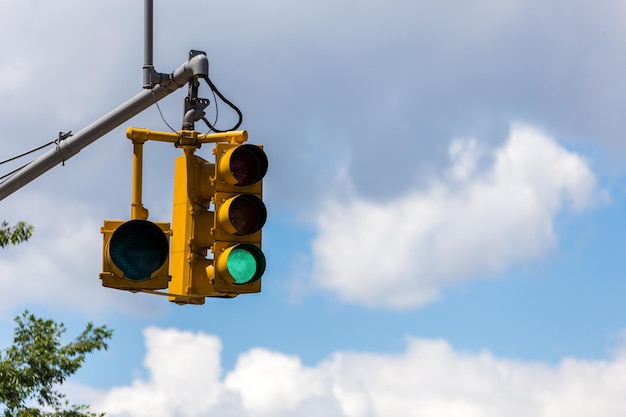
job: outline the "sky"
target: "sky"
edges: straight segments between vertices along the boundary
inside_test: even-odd
[[[263,145],[270,161],[262,196],[269,212],[262,239],[267,262],[261,292],[230,299],[207,299],[203,306],[178,306],[156,295],[129,293],[100,286],[103,221],[130,219],[132,145],[125,135],[127,126],[163,131],[181,127],[185,88],[180,89],[0,202],[0,217],[12,224],[24,219],[36,227],[31,241],[0,251],[0,347],[10,346],[15,317],[25,310],[65,323],[67,341],[89,322],[115,329],[107,351],[93,353],[62,389],[73,402],[86,403],[112,417],[283,416],[377,417],[396,416],[527,417],[622,416],[626,411],[626,256],[626,161],[623,110],[626,106],[626,4],[616,0],[438,0],[289,0],[154,1],[154,68],[161,73],[177,70],[192,49],[207,52],[211,80],[242,112],[249,143]],[[59,132],[77,132],[143,90],[143,2],[138,0],[78,1],[0,0],[0,161],[57,139]],[[148,142],[144,148],[143,202],[155,222],[171,222],[173,166],[181,151],[166,143]],[[224,104],[219,105],[218,127],[231,127],[235,117]],[[33,157],[1,165],[5,174]],[[197,153],[210,159],[211,147],[205,144]],[[214,100],[205,85],[199,95]]]

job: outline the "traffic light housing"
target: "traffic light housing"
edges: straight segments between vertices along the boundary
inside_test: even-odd
[[[265,271],[266,260],[261,248],[261,230],[267,218],[267,211],[262,199],[262,181],[268,169],[268,159],[261,146],[246,144],[237,144],[217,143],[214,152],[215,156],[214,201],[215,210],[214,223],[214,243],[213,248],[214,262],[208,273],[213,276],[213,286],[216,291],[232,294],[255,293],[261,291],[261,277]]]
[[[216,159],[213,164],[187,150],[175,162],[173,209],[172,213],[171,280],[169,287],[169,300],[181,304],[204,304],[204,297],[220,297],[231,298],[244,293],[261,292],[261,277],[265,269],[266,261],[261,249],[261,230],[267,218],[267,211],[262,201],[262,180],[268,169],[268,158],[260,146],[236,143],[217,143],[214,152]]]
[[[169,241],[170,227],[169,223],[155,223],[141,219],[136,219],[128,221],[105,220],[101,231],[103,235],[103,267],[100,276],[103,286],[118,289],[134,291],[163,289],[167,288],[170,277],[168,272],[169,268]]]
[[[175,160],[172,223],[171,269],[172,279],[169,286],[169,300],[181,304],[203,304],[205,296],[227,296],[215,292],[207,275],[207,268],[212,265],[212,260],[206,258],[208,249],[213,243],[212,233],[214,213],[209,209],[213,195],[211,180],[214,165],[186,150],[182,155]]]

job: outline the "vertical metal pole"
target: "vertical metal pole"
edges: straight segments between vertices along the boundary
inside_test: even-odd
[[[144,57],[143,76],[144,88],[149,88],[153,87],[152,79],[152,75],[154,71],[153,60],[153,0],[144,0]]]

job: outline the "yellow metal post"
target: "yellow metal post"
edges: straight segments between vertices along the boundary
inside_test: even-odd
[[[133,140],[133,171],[132,188],[131,211],[131,220],[148,220],[149,213],[147,209],[143,207],[142,200],[142,179],[143,157],[143,147],[144,141],[138,140]]]

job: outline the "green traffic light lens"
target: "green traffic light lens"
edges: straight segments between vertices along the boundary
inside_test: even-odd
[[[249,251],[240,248],[232,250],[227,261],[228,270],[236,284],[244,284],[250,281],[256,273],[257,269],[257,262],[254,256]]]
[[[168,254],[168,242],[163,230],[153,223],[145,220],[131,220],[118,227],[114,232],[109,242],[109,254],[111,260],[127,279],[134,281],[141,281],[150,279],[152,274],[160,269],[166,261]]]
[[[261,251],[256,246],[248,244],[240,244],[231,249],[227,255],[228,257],[226,263],[227,268],[235,283],[239,285],[251,283],[259,279],[265,270],[265,258]]]

